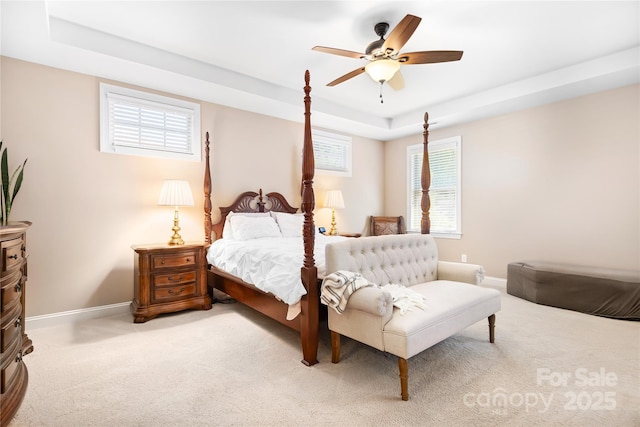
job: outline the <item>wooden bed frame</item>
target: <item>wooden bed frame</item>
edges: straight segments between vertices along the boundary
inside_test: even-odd
[[[315,228],[313,216],[315,201],[313,182],[315,169],[310,117],[310,75],[308,69],[305,73],[304,100],[305,111],[301,193],[302,200],[300,210],[304,216],[303,230],[304,252],[304,260],[301,269],[301,280],[307,292],[301,301],[301,313],[293,320],[286,320],[288,305],[275,298],[272,294],[266,293],[232,275],[210,265],[207,274],[207,281],[211,295],[214,288],[300,333],[303,357],[302,363],[308,366],[318,363],[317,356],[319,336],[320,310],[320,290],[314,258]],[[213,225],[211,217],[211,178],[209,160],[209,135],[207,131],[205,140],[204,217],[205,243],[210,244],[217,238],[221,238],[225,220],[229,212],[262,212],[275,211],[293,213],[298,211],[280,193],[272,192],[263,196],[261,189],[258,193],[250,191],[242,193],[230,206],[220,208],[221,220]],[[430,205],[428,190],[430,182],[430,175],[427,146],[428,142],[428,114],[424,115],[424,148],[422,178],[422,207],[421,230],[422,234],[428,234],[430,225],[428,209]]]

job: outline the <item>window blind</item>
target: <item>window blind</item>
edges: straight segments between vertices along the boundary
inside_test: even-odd
[[[312,135],[315,166],[316,170],[321,170],[351,175],[351,137],[312,129]]]
[[[191,140],[193,112],[163,104],[140,100],[135,102],[116,94],[107,94],[110,119],[110,139],[113,146],[133,147],[151,150],[167,151],[186,154],[191,152],[192,141]]]

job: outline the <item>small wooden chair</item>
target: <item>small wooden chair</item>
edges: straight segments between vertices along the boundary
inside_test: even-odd
[[[370,216],[370,235],[375,236],[393,234],[406,234],[405,222],[403,216]]]

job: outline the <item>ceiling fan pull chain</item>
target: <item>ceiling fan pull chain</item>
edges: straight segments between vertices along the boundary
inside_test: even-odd
[[[380,83],[380,103],[382,104],[384,102],[383,99],[383,86],[384,82],[382,80]]]

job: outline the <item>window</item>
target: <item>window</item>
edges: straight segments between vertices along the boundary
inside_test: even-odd
[[[352,138],[347,136],[312,129],[312,137],[314,153],[315,169],[320,173],[339,175],[348,177],[352,176]]]
[[[430,210],[431,229],[430,233],[437,237],[461,238],[461,138],[458,136],[428,143],[431,174],[431,183],[429,191],[431,205]],[[421,174],[423,155],[423,143],[407,147],[408,175],[408,227],[410,231],[420,231],[422,190],[421,185]]]
[[[201,161],[200,122],[200,108],[199,104],[135,90],[106,84],[100,84],[100,124],[101,128],[100,151],[104,152],[197,161]]]

